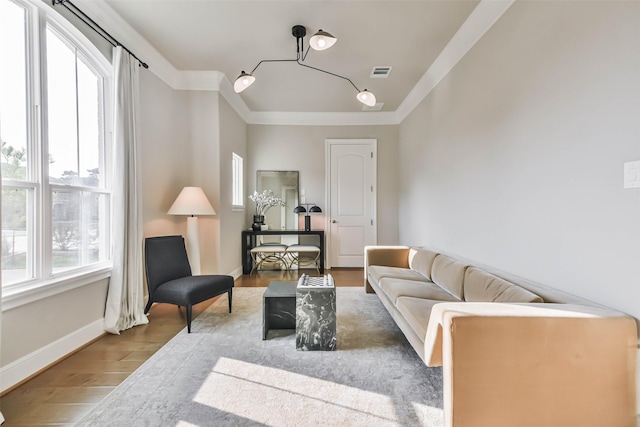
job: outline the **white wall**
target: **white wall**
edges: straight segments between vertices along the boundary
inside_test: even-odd
[[[140,113],[141,141],[141,164],[144,237],[172,234],[186,234],[186,221],[184,217],[166,215],[167,212],[184,186],[189,184],[188,174],[191,169],[191,151],[189,141],[189,106],[188,93],[173,90],[151,72],[140,70],[140,87],[141,109]]]
[[[400,126],[399,160],[400,164],[400,239],[402,243],[430,245],[476,261],[593,300],[640,318],[640,278],[637,267],[640,256],[640,190],[623,190],[623,162],[640,159],[640,2],[516,2],[428,97]]]
[[[231,107],[223,97],[219,97],[220,137],[220,163],[219,167],[220,179],[220,195],[218,216],[220,221],[224,225],[220,230],[219,264],[221,272],[228,274],[234,273],[241,274],[241,244],[240,233],[245,228],[245,211],[232,211],[232,153],[236,153],[244,159],[245,169],[245,194],[248,175],[246,171],[247,157],[247,125],[242,119]]]
[[[188,132],[183,137],[183,149],[189,151],[190,156],[188,166],[182,170],[178,171],[181,184],[180,189],[185,186],[197,186],[203,189],[214,209],[219,214],[215,216],[199,216],[199,230],[200,250],[202,274],[219,274],[220,234],[220,216],[222,212],[220,206],[220,137],[219,114],[219,96],[217,92],[209,91],[187,91],[189,106],[188,112],[189,122]],[[186,218],[183,218],[185,230],[182,234],[186,236]]]
[[[231,205],[231,151],[236,152],[246,158],[247,134],[247,125],[218,93],[213,91],[177,91],[172,89],[151,73],[145,73],[141,96],[144,100],[142,110],[143,156],[143,188],[145,236],[176,234],[186,235],[186,217],[165,214],[184,186],[201,186],[216,212],[216,216],[202,216],[198,218],[202,274],[233,274],[241,268],[240,232],[244,227],[244,212],[233,212]]]
[[[307,201],[316,203],[325,210],[325,139],[340,138],[377,138],[378,164],[378,194],[377,198],[378,244],[394,244],[398,243],[397,178],[398,174],[397,161],[398,126],[290,126],[268,125],[249,125],[248,138],[248,153],[249,163],[247,172],[249,194],[256,190],[256,170],[299,170],[300,189],[305,191]],[[249,201],[246,218],[246,227],[250,225],[253,213],[253,202]],[[323,228],[324,224],[317,223],[317,228]],[[312,227],[316,229],[316,221]]]
[[[69,335],[86,326],[103,319],[107,288],[107,280],[105,279],[62,293],[8,310],[3,312],[2,325],[2,366],[4,367],[53,343]]]

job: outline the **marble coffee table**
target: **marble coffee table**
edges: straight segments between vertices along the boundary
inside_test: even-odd
[[[263,340],[267,339],[269,330],[276,329],[296,329],[296,349],[306,351],[331,351],[336,349],[336,290],[331,275],[320,277],[311,277],[303,275],[299,281],[275,281],[270,283],[263,295]]]
[[[297,284],[296,291],[296,349],[306,351],[331,351],[336,349],[336,289],[331,275],[320,277],[311,277],[303,275]]]

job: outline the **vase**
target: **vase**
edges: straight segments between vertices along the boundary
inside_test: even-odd
[[[252,229],[256,231],[261,230],[261,228],[264,223],[264,215],[255,215],[254,214],[253,219]]]

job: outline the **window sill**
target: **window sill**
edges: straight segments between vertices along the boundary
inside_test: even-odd
[[[110,277],[112,269],[111,264],[103,264],[88,271],[76,272],[53,278],[46,280],[35,281],[13,286],[8,286],[2,289],[2,302],[1,307],[3,312],[43,299],[105,279]]]

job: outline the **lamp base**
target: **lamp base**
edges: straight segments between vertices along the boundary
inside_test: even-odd
[[[311,231],[311,218],[309,215],[305,215],[305,231]]]
[[[189,216],[187,219],[187,248],[190,265],[193,275],[200,275],[201,273],[200,257],[199,244],[198,221],[198,217],[194,216]]]

